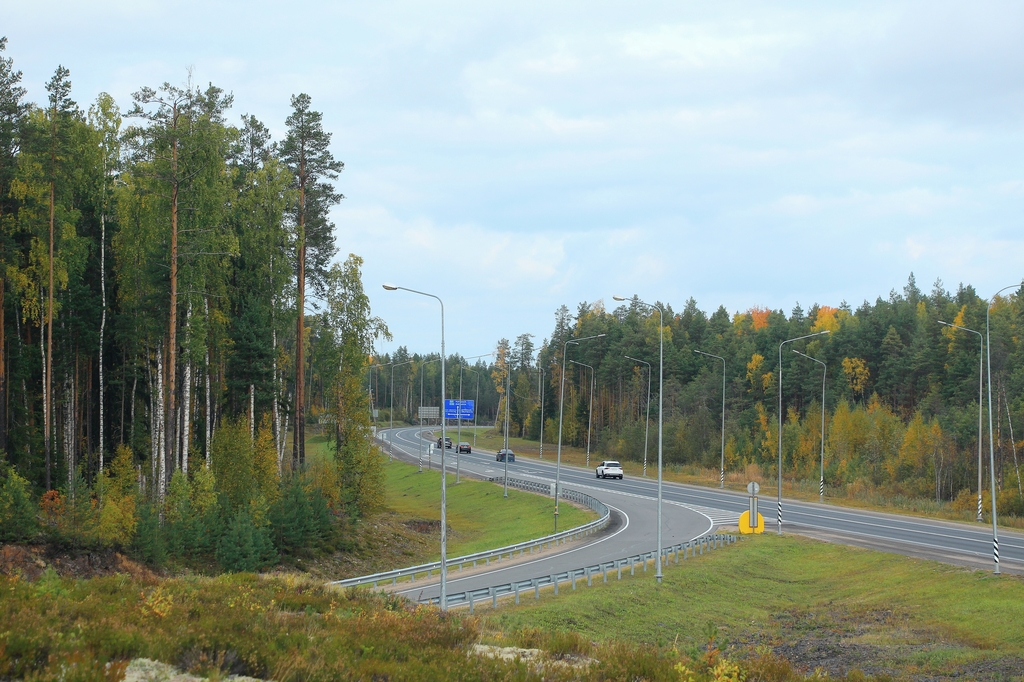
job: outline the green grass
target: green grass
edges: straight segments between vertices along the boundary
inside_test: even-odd
[[[447,495],[447,522],[452,531],[448,539],[449,556],[462,555],[509,545],[547,535],[553,532],[553,502],[548,498],[510,488],[506,500],[501,486],[464,477],[457,486],[449,473]],[[440,520],[440,474],[437,470],[418,473],[418,467],[395,460],[385,466],[387,493],[386,502],[389,508],[408,517],[436,521]],[[597,516],[592,511],[563,503],[559,508],[560,527],[566,529],[585,524]]]
[[[791,644],[813,642],[845,650],[853,665],[861,655],[861,667],[903,675],[926,674],[945,675],[958,666],[981,678],[985,670],[1019,671],[1024,659],[1024,580],[1015,576],[995,576],[932,562],[787,536],[762,535],[667,568],[662,586],[657,586],[650,571],[588,588],[503,608],[488,615],[487,626],[500,634],[538,628],[544,631],[573,631],[599,642],[676,643],[685,647],[706,646],[710,632],[741,646],[770,645],[792,656]],[[813,668],[813,655],[804,663]]]
[[[501,547],[545,536],[554,533],[553,502],[546,497],[510,488],[505,500],[501,486],[465,477],[456,485],[454,476],[449,472],[447,490],[447,523],[451,531],[448,538],[448,556],[453,557]],[[418,466],[395,460],[385,464],[386,488],[385,503],[390,510],[411,521],[419,520],[440,521],[440,474],[438,469],[418,471]],[[563,502],[559,509],[559,527],[565,529],[580,526],[596,518],[596,513]],[[330,457],[330,451],[326,437],[314,436],[307,439],[307,457]],[[424,561],[439,560],[439,547],[434,554],[424,557]]]

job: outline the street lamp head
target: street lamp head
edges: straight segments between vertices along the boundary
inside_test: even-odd
[[[398,286],[392,284],[386,283],[382,285],[384,289],[390,291],[394,291],[398,289]]]
[[[613,300],[622,302],[626,300],[626,298],[622,296],[618,295],[613,295]]]

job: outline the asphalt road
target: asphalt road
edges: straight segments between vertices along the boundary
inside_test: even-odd
[[[614,485],[599,488],[597,497],[612,509],[611,523],[606,529],[585,539],[567,544],[541,554],[527,555],[473,570],[449,570],[447,590],[449,594],[548,575],[654,550],[656,546],[657,513],[655,499],[631,490],[616,490]],[[681,502],[664,505],[663,545],[668,546],[705,535],[726,519],[712,517]],[[424,468],[439,469],[439,450],[435,448],[433,457],[428,459],[429,449],[422,447],[430,442],[419,438],[420,428],[395,428],[394,433],[395,457],[412,463],[421,460]],[[460,474],[476,478],[492,478],[504,475],[504,464],[495,461],[494,452],[477,450],[472,453],[459,455]],[[546,481],[554,481],[554,464],[520,459],[508,465],[508,477]],[[563,468],[562,488],[579,490],[594,495],[593,486],[585,485],[594,482],[593,472],[588,479],[579,469]],[[437,582],[420,580],[411,586],[403,582],[397,592],[416,600],[437,596]],[[454,485],[456,459],[454,450],[447,450],[446,467],[449,472],[448,499],[458,495],[458,486]],[[648,570],[653,580],[653,567]],[[737,515],[731,515],[734,524]],[[560,505],[570,504],[563,500]]]
[[[792,500],[783,498],[783,531],[836,542],[989,570],[993,570],[991,525],[949,522]],[[655,548],[656,504],[656,479],[636,476],[639,467],[626,463],[624,480],[597,480],[593,471],[562,465],[561,485],[593,495],[613,507],[621,517],[610,530],[579,548],[571,546],[563,559],[550,558],[550,563],[531,564],[528,574],[475,576],[472,585],[448,587],[449,593],[553,572],[586,565]],[[736,526],[739,514],[748,508],[747,494],[675,483],[663,483],[665,525],[662,539],[665,547],[709,532],[719,526]],[[999,529],[1000,569],[1007,573],[1024,573],[1024,534]],[[458,456],[461,470],[477,477],[502,476],[503,464],[494,461],[493,452],[480,450]],[[555,475],[554,460],[520,459],[509,465],[509,476],[553,482]],[[403,459],[416,461],[420,447],[419,428],[394,429],[395,456],[404,451]],[[761,496],[759,501],[767,532],[777,532],[775,496]],[[454,450],[449,450],[445,460],[448,471],[454,474],[456,463]],[[437,469],[439,451],[435,448],[432,466]],[[649,467],[649,475],[657,470]]]

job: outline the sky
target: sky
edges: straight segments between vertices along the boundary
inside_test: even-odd
[[[44,85],[59,63],[71,69],[74,96],[84,107],[105,90],[126,110],[139,86],[208,81],[234,94],[233,116],[256,115],[281,139],[291,94],[307,92],[333,135],[332,151],[346,166],[336,185],[346,198],[333,212],[340,258],[358,253],[373,311],[388,323],[395,340],[378,344],[379,351],[436,352],[440,339],[437,301],[380,287],[386,282],[439,295],[445,303],[446,351],[471,356],[491,352],[499,339],[532,332],[537,343],[550,335],[558,306],[601,301],[612,310],[614,293],[683,307],[691,296],[709,314],[723,304],[733,314],[759,305],[790,312],[795,305],[859,303],[902,289],[911,271],[925,292],[939,278],[950,291],[969,283],[985,296],[1024,277],[1024,4],[1007,2],[600,2],[407,2],[205,2],[6,0],[0,30],[33,101],[45,100]]]

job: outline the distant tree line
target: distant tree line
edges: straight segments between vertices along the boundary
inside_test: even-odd
[[[822,366],[791,351],[795,349],[826,363],[825,481],[830,490],[853,494],[861,490],[958,502],[966,511],[976,505],[980,336],[940,324],[939,320],[985,333],[986,302],[968,285],[951,294],[937,281],[929,294],[920,291],[912,274],[903,290],[853,308],[844,302],[837,307],[816,304],[806,311],[798,304],[790,313],[757,307],[732,315],[722,306],[708,316],[691,298],[680,312],[663,303],[665,326],[665,462],[718,470],[721,453],[722,362],[693,352],[699,350],[725,358],[726,398],[726,470],[735,473],[754,463],[765,473],[775,472],[778,452],[778,348],[781,341],[827,330],[831,334],[785,345],[782,358],[784,419],[783,474],[790,479],[818,482]],[[642,461],[648,385],[647,366],[625,358],[630,356],[652,363],[650,458],[655,454],[658,393],[659,313],[634,299],[610,312],[600,303],[580,304],[574,315],[562,305],[552,334],[535,351],[528,336],[499,343],[499,357],[507,356],[512,375],[511,431],[534,441],[540,436],[539,371],[543,371],[545,442],[555,442],[558,430],[558,400],[565,340],[601,334],[605,337],[569,346],[568,358],[595,367],[593,450],[607,457]],[[993,425],[1000,504],[1009,512],[1024,515],[1024,496],[1019,478],[1024,412],[1024,289],[996,299],[991,310]],[[568,362],[562,441],[571,445],[586,446],[591,370]],[[988,476],[987,411],[984,417],[984,472]]]

